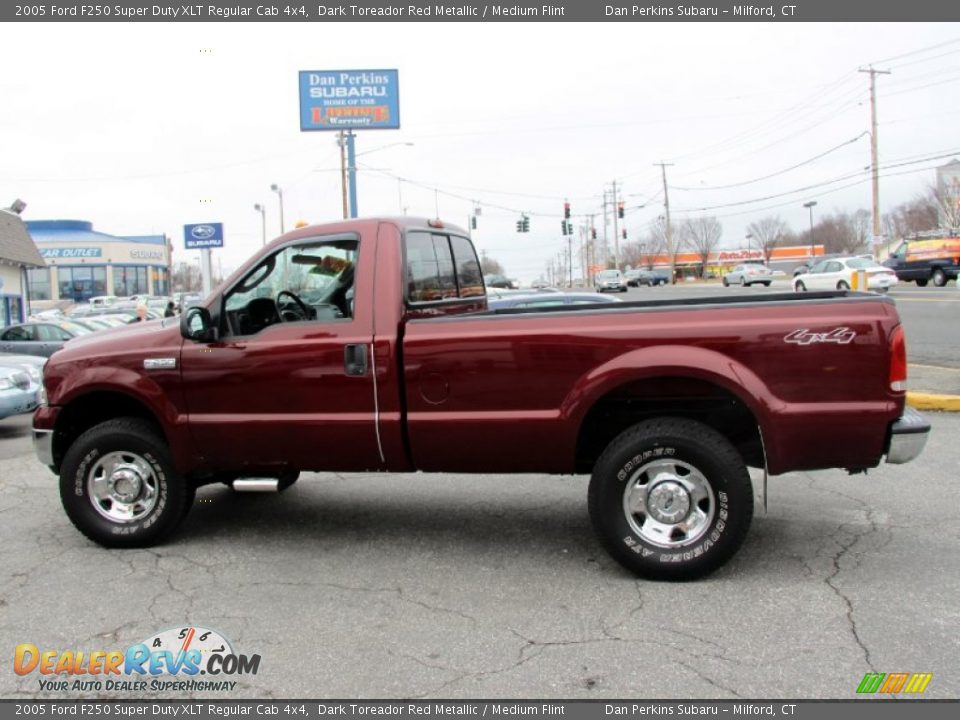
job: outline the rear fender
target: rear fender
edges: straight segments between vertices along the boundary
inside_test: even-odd
[[[572,429],[577,435],[570,439],[574,446],[587,413],[601,399],[619,387],[634,381],[662,377],[689,377],[715,384],[741,400],[758,421],[768,457],[768,464],[776,465],[775,448],[766,440],[773,416],[784,404],[776,398],[763,381],[750,369],[727,356],[712,350],[687,346],[658,345],[625,353],[588,372],[577,381],[562,403],[560,410],[564,426]]]

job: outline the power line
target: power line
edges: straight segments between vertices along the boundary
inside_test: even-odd
[[[801,162],[779,171],[773,173],[749,180],[725,185],[697,187],[689,187],[673,186],[677,190],[686,191],[717,190],[734,188],[752,184],[778,176],[804,166],[824,157],[838,150],[856,142],[863,137],[870,134],[865,131],[863,133],[830,149]]]

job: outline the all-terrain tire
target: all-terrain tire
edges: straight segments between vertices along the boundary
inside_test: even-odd
[[[70,521],[88,538],[104,546],[118,548],[145,547],[157,544],[170,535],[186,515],[195,494],[195,488],[176,473],[166,443],[152,424],[140,418],[120,418],[101,423],[84,432],[69,448],[61,465],[60,482],[61,501]]]
[[[680,581],[701,578],[725,564],[736,553],[746,536],[753,517],[753,490],[748,471],[738,451],[717,431],[701,423],[684,418],[663,418],[644,421],[626,430],[611,442],[595,465],[588,492],[589,512],[595,532],[606,549],[620,564],[640,576],[651,579]]]

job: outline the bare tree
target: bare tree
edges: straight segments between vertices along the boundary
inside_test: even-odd
[[[709,255],[715,250],[722,236],[722,224],[713,216],[709,217],[689,218],[682,223],[680,230],[680,236],[685,244],[689,247],[698,255],[700,268],[700,278],[704,276]]]
[[[481,259],[481,270],[484,275],[490,275],[495,274],[502,275],[506,275],[504,268],[497,260],[487,255],[485,251],[483,251]]]
[[[898,205],[883,217],[884,232],[887,238],[893,240],[908,237],[914,233],[933,230],[940,226],[939,213],[939,203],[935,196],[936,190],[932,188],[928,195],[919,195],[912,200]]]
[[[860,209],[852,213],[840,212],[825,216],[818,222],[814,229],[814,237],[816,242],[823,245],[825,253],[855,254],[869,249],[869,240],[872,234],[872,215],[867,209]],[[809,242],[809,231],[800,236],[798,242],[804,243]]]
[[[765,262],[769,263],[774,248],[782,244],[789,230],[785,222],[781,220],[779,216],[768,216],[750,224],[747,228],[752,244],[763,253]]]
[[[940,189],[932,185],[929,190],[929,201],[936,206],[940,228],[960,228],[960,197],[956,194],[950,192],[946,189]]]

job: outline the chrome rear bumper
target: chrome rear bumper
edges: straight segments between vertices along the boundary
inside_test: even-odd
[[[889,446],[886,458],[886,463],[900,464],[909,462],[917,457],[923,450],[928,437],[931,426],[919,412],[909,407],[905,407],[903,415],[892,424]]]

